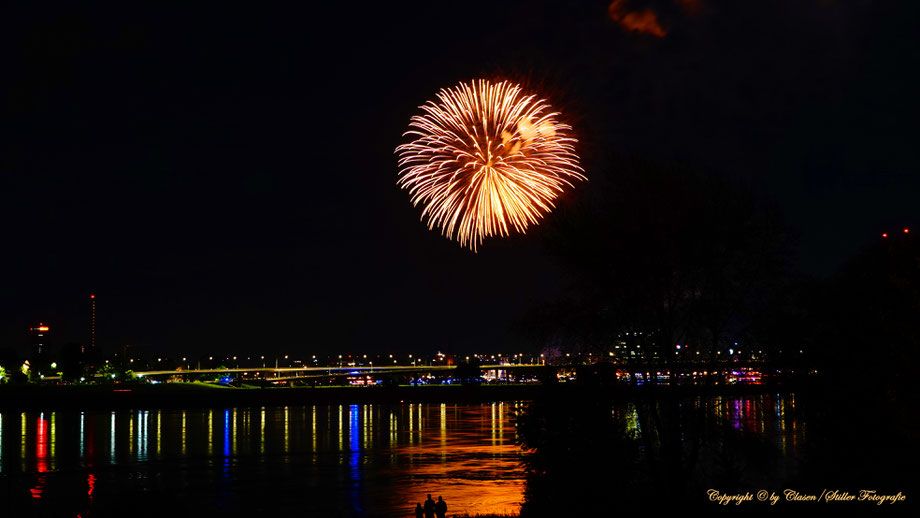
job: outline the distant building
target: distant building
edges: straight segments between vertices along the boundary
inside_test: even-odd
[[[90,328],[90,349],[95,352],[95,338],[96,316],[96,312],[95,295],[91,293],[90,298],[91,311]],[[81,345],[81,351],[86,351]]]
[[[50,328],[42,323],[41,322],[38,326],[30,328],[30,352],[33,363],[47,355],[49,351],[50,335]]]

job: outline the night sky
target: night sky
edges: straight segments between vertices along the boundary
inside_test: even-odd
[[[440,2],[264,6],[262,2],[203,6],[150,3],[17,2],[4,8],[0,43],[3,68],[0,102],[0,214],[3,225],[0,345],[26,350],[27,329],[40,321],[51,326],[55,344],[88,341],[89,293],[97,294],[97,344],[107,351],[132,343],[138,354],[400,352],[528,350],[517,330],[530,309],[555,299],[568,278],[547,251],[540,228],[508,239],[487,241],[476,255],[428,229],[398,186],[394,151],[417,108],[443,87],[481,77],[513,80],[547,98],[574,125],[587,178],[565,202],[574,203],[615,173],[615,157],[639,155],[659,162],[677,161],[744,181],[777,206],[797,237],[796,268],[803,274],[828,277],[857,251],[888,233],[918,222],[917,128],[920,55],[917,2],[804,0],[750,2],[702,0],[616,2]]]

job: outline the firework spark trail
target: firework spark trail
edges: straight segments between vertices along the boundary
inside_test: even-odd
[[[554,208],[553,201],[575,180],[586,180],[574,149],[575,139],[570,136],[571,127],[557,121],[558,112],[551,112],[548,104],[532,95],[526,97],[519,86],[505,81],[498,83],[480,80],[439,91],[436,102],[430,101],[419,108],[425,113],[412,117],[405,135],[415,139],[396,148],[400,171],[399,186],[408,190],[414,207],[423,204],[422,219],[427,219],[429,229],[439,226],[443,235],[475,250],[486,236],[508,236],[511,228],[521,233]]]

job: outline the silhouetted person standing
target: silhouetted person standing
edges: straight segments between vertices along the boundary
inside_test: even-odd
[[[427,499],[424,504],[424,514],[425,518],[434,518],[435,512],[435,503],[430,494],[428,494]]]
[[[447,506],[445,502],[440,495],[435,505],[435,512],[438,518],[445,518],[447,510]]]
[[[415,517],[418,518],[423,518],[423,515],[424,511],[422,507],[421,503],[417,503],[417,507],[415,509]]]

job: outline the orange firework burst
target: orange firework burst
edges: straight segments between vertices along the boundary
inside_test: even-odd
[[[411,135],[414,140],[396,147],[400,172],[398,184],[409,191],[413,205],[423,204],[422,220],[427,218],[429,230],[439,225],[443,235],[475,250],[485,237],[496,235],[507,236],[510,228],[522,233],[554,207],[553,202],[573,180],[586,180],[573,146],[576,140],[570,136],[571,127],[557,121],[557,115],[545,101],[523,93],[519,86],[507,82],[493,83],[484,79],[439,91],[436,101],[419,107],[426,113],[412,117],[406,136]]]

